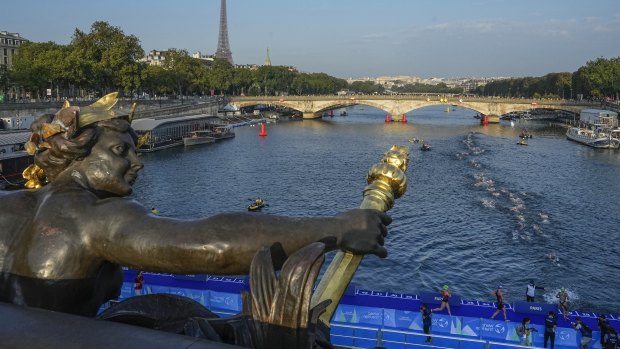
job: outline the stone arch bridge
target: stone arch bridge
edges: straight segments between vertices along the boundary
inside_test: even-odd
[[[569,100],[543,100],[508,98],[472,97],[421,96],[403,95],[367,95],[345,96],[326,95],[324,96],[267,96],[245,97],[231,97],[228,103],[237,108],[243,108],[261,104],[269,104],[280,107],[287,107],[302,113],[304,118],[319,118],[324,111],[355,105],[365,105],[384,110],[395,121],[400,121],[405,113],[416,109],[434,105],[452,105],[467,108],[488,116],[489,122],[499,122],[499,116],[515,111],[522,111],[537,108],[558,109],[578,113],[583,109],[593,107],[593,105]]]

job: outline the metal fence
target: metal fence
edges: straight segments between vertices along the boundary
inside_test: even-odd
[[[360,349],[376,347],[394,349],[432,348],[443,349],[510,349],[514,348],[535,349],[540,347],[527,346],[506,342],[499,342],[455,336],[450,336],[398,330],[375,327],[354,326],[331,323],[332,330],[331,339],[332,343],[343,348],[353,348]],[[431,338],[430,342],[427,342],[427,337]],[[344,342],[352,342],[352,344],[347,344]],[[334,329],[340,329],[340,331],[334,331]]]

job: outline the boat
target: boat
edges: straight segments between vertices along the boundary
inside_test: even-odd
[[[527,139],[525,138],[520,138],[520,139],[517,143],[517,145],[522,145],[527,146],[528,144]]]
[[[620,128],[618,128],[618,114],[612,111],[595,109],[584,109],[580,114],[580,118],[579,123],[585,127],[578,126],[569,128],[566,133],[567,139],[596,148],[607,149],[620,149]]]
[[[167,116],[161,116],[150,118],[133,119],[132,123],[132,127],[139,136],[138,145],[138,152],[152,152],[173,147],[180,146],[184,144],[183,138],[190,132],[209,129],[214,127],[214,123],[220,121],[219,117],[203,114],[198,115],[180,116],[179,117]]]
[[[620,129],[600,128],[596,126],[592,129],[576,127],[568,128],[566,135],[567,139],[583,144],[596,148],[605,149],[620,149]]]
[[[530,133],[525,129],[519,134],[519,137],[523,139],[526,138],[533,138],[533,135]],[[512,126],[512,123],[511,124]]]
[[[348,115],[346,111],[342,111],[340,114],[340,116],[347,116]]]
[[[258,197],[247,207],[248,211],[257,211],[261,209],[265,206],[265,204],[264,200],[259,197]]]
[[[219,140],[233,138],[235,137],[235,133],[232,128],[228,125],[224,125],[226,126],[220,126],[214,127],[212,131],[210,131],[210,136],[215,138],[215,140]]]
[[[431,149],[431,145],[428,143],[424,143],[421,147],[420,149],[423,151],[430,151]]]
[[[203,144],[212,143],[216,141],[215,137],[211,137],[212,131],[208,130],[201,130],[199,131],[193,131],[187,134],[187,136],[183,138],[183,142],[185,146],[190,146]]]
[[[30,165],[34,163],[34,157],[26,152],[23,145],[29,140],[31,133],[29,130],[12,130],[10,131],[0,131],[0,189],[18,188],[25,182],[22,176],[22,172]]]

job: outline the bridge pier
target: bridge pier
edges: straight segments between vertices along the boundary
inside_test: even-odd
[[[500,116],[496,115],[488,115],[487,117],[488,123],[500,123]]]
[[[391,120],[397,122],[401,122],[403,119],[403,114],[390,114],[391,118]]]
[[[314,119],[319,118],[321,117],[321,113],[309,112],[303,112],[303,119]]]

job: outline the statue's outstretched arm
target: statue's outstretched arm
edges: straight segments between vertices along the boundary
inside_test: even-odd
[[[259,248],[280,242],[288,255],[313,241],[324,241],[329,249],[341,248],[360,254],[373,253],[383,257],[387,254],[383,246],[383,238],[387,232],[386,226],[390,218],[374,210],[352,210],[335,217],[311,218],[287,217],[248,213],[221,214],[204,219],[186,220],[167,218],[154,215],[135,201],[126,199],[114,199],[97,206],[99,217],[89,231],[100,231],[92,241],[92,246],[105,260],[144,270],[174,273],[244,274],[248,272],[252,258]],[[100,226],[107,227],[103,231]]]

